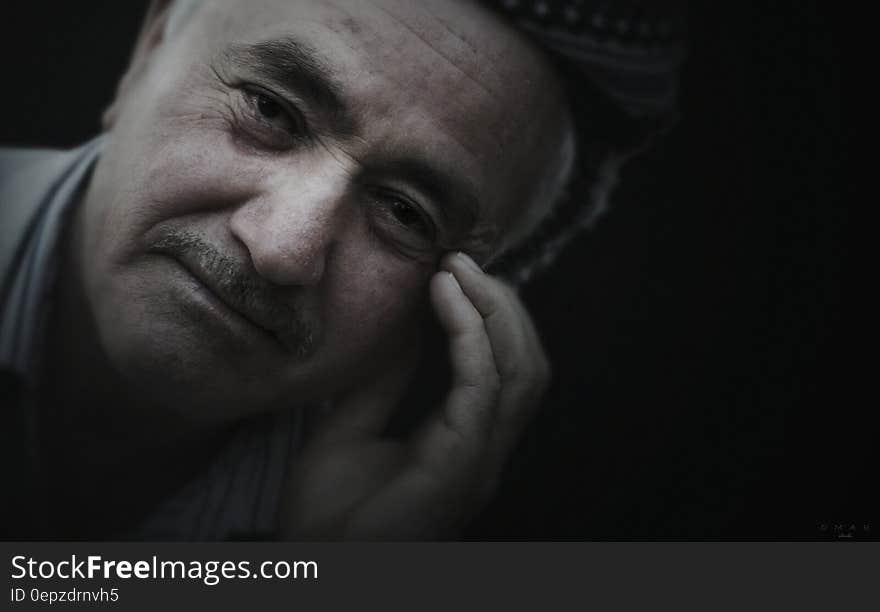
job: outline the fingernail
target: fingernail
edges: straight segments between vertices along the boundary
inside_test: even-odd
[[[483,271],[476,263],[472,258],[463,252],[460,251],[456,253],[460,259],[470,268],[476,272],[482,273]]]
[[[449,281],[453,284],[458,291],[461,291],[461,287],[456,278],[452,272],[446,272],[448,276]]]

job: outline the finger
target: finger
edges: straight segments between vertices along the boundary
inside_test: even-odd
[[[412,377],[417,362],[414,348],[399,352],[395,359],[378,375],[353,388],[336,400],[335,405],[319,429],[316,438],[324,442],[350,441],[375,437],[383,433],[391,416],[398,405]]]
[[[550,364],[535,326],[521,299],[514,299],[512,303],[519,316],[527,338],[528,350],[531,357],[531,375],[529,381],[523,383],[518,402],[511,407],[507,402],[501,402],[497,424],[491,445],[493,461],[489,461],[490,466],[493,462],[496,474],[500,471],[528,423],[534,418],[551,378],[552,373]]]
[[[536,390],[541,388],[549,372],[549,365],[531,319],[515,292],[503,283],[483,273],[471,259],[464,254],[456,253],[446,257],[440,265],[450,270],[459,278],[462,289],[482,315],[502,383],[502,401],[499,417],[505,416],[504,410],[515,408],[519,397],[534,395]]]
[[[515,308],[518,312],[528,339],[528,344],[530,348],[531,354],[535,356],[539,368],[539,372],[545,379],[549,379],[551,372],[550,362],[547,358],[546,352],[535,325],[522,300],[514,293],[516,298],[512,301]]]
[[[491,345],[480,313],[463,292],[456,278],[448,272],[439,272],[431,281],[431,300],[439,320],[447,335],[452,373],[451,389],[444,406],[448,424],[460,434],[467,437],[486,433],[499,385],[499,378]]]
[[[501,378],[502,387],[493,425],[489,455],[490,471],[500,468],[525,426],[534,415],[549,378],[550,368],[535,327],[522,302],[511,288],[487,275],[466,255],[458,253],[448,255],[441,264],[446,269],[454,271],[464,291],[484,317],[484,321]]]
[[[441,267],[453,273],[459,281],[463,291],[477,309],[483,319],[503,385],[512,384],[529,362],[528,339],[520,317],[512,303],[514,299],[512,293],[499,281],[483,273],[469,257],[460,253],[454,253],[445,257],[441,263]]]
[[[441,414],[430,422],[417,439],[418,450],[433,467],[440,468],[471,458],[479,454],[488,435],[493,409],[500,386],[500,381],[491,347],[481,315],[462,291],[454,276],[447,271],[436,273],[431,282],[431,300],[439,320],[448,337],[452,376],[451,388],[444,402]]]

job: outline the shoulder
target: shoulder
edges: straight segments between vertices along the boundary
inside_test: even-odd
[[[0,273],[4,273],[14,257],[18,246],[41,206],[72,162],[74,156],[72,151],[41,149],[26,149],[0,148]]]
[[[0,148],[0,215],[4,215],[11,209],[21,205],[21,200],[44,190],[46,183],[52,183],[70,162],[72,151],[31,148]]]
[[[34,179],[56,174],[62,171],[71,151],[36,148],[12,148],[0,147],[0,193],[7,195],[13,188],[36,187]],[[4,197],[0,202],[0,215],[14,203]]]
[[[22,149],[0,147],[0,217],[6,226],[5,222],[23,208],[36,205],[40,202],[69,164],[72,156],[72,151],[30,148]]]

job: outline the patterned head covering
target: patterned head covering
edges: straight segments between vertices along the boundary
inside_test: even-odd
[[[684,0],[654,0],[650,2],[633,0],[481,0],[485,6],[499,13],[533,38],[540,46],[569,67],[569,73],[579,74],[624,114],[636,120],[657,118],[674,113],[677,101],[679,69],[684,56],[684,43],[686,28]]]

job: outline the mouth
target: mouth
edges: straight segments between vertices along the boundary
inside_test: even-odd
[[[299,359],[305,358],[313,348],[312,328],[302,319],[301,314],[288,302],[289,296],[282,294],[282,288],[273,285],[256,275],[255,271],[248,271],[246,266],[216,249],[213,245],[197,236],[188,234],[179,235],[171,234],[154,243],[149,252],[169,260],[187,276],[196,294],[194,298],[202,301],[202,305],[232,326],[249,332],[271,342],[289,356]]]
[[[163,255],[190,278],[194,284],[196,293],[207,302],[208,310],[222,320],[232,323],[234,327],[239,328],[244,327],[253,335],[287,353],[288,348],[274,330],[261,324],[255,317],[218,287],[218,283],[212,283],[209,277],[198,272],[178,258],[165,254]]]

